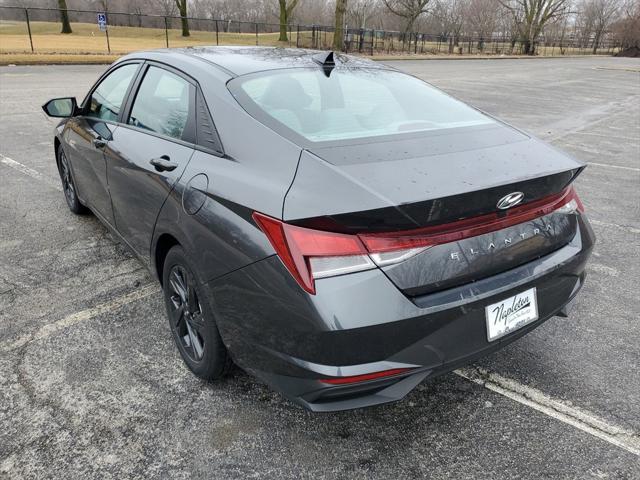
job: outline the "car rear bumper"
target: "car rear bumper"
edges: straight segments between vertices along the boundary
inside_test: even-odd
[[[594,244],[594,235],[585,217],[581,215],[577,233],[570,243],[550,254],[508,271],[461,286],[418,297],[408,297],[398,290],[379,269],[319,280],[316,295],[309,295],[297,286],[275,255],[207,284],[223,339],[237,363],[292,400],[313,411],[332,411],[363,407],[399,400],[422,381],[462,366],[504,346],[529,332],[554,315],[562,314],[565,307],[576,295],[584,282],[586,262]],[[492,342],[487,341],[485,307],[533,287],[537,289],[539,319],[512,333]],[[391,377],[335,386],[325,382],[328,378],[361,375],[388,370],[410,369]]]

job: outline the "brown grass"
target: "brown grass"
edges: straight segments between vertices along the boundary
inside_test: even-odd
[[[109,64],[115,61],[120,55],[84,54],[47,54],[16,53],[12,54],[0,54],[0,65],[34,65],[57,64]]]
[[[30,22],[35,53],[108,53],[106,34],[98,29],[95,24],[79,23],[72,24],[73,33],[66,35],[59,33],[59,24],[51,22]],[[109,44],[111,53],[125,54],[134,51],[166,47],[165,29],[114,26],[109,28]],[[0,53],[27,53],[31,50],[25,22],[0,22]],[[190,37],[182,37],[179,29],[168,29],[169,47],[179,47],[217,44],[215,32],[192,30]],[[218,39],[220,45],[256,45],[256,33],[231,33],[219,32]],[[285,42],[278,42],[278,33],[260,33],[257,38],[259,45],[272,46],[284,44],[289,45]],[[295,45],[296,33],[292,32],[292,44]]]

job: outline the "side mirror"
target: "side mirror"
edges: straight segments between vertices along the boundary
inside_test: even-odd
[[[75,97],[67,97],[63,98],[58,98],[50,100],[41,107],[49,117],[66,118],[74,116],[77,110],[77,103]]]

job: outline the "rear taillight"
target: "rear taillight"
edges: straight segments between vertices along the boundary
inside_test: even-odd
[[[315,293],[315,279],[372,269],[376,267],[375,263],[369,256],[369,252],[357,236],[316,230],[294,226],[268,216],[255,212],[252,217],[266,235],[278,255],[286,267],[303,289],[310,293]]]
[[[253,219],[266,235],[274,249],[290,273],[305,291],[315,294],[315,279],[362,271],[401,262],[433,246],[488,233],[529,221],[556,211],[562,213],[583,212],[584,208],[572,186],[558,194],[518,206],[504,212],[494,213],[465,219],[445,224],[398,232],[347,234],[324,231],[295,226],[257,212],[253,212]]]

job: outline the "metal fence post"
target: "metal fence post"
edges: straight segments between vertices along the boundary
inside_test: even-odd
[[[260,45],[259,44],[258,29],[258,24],[259,23],[255,22],[255,28],[256,46]]]
[[[168,20],[166,16],[164,17],[165,31],[166,48],[169,48],[169,44],[168,27]]]
[[[375,34],[375,30],[372,29],[371,32],[371,50],[370,48],[371,56],[375,55],[374,54],[374,48]]]
[[[296,46],[298,48],[299,48],[299,44],[300,30],[300,26],[298,23],[297,28]]]
[[[28,32],[29,40],[30,42],[31,52],[34,53],[34,49],[31,30],[30,25],[29,13],[27,8],[25,8],[25,14]]]
[[[218,47],[219,43],[219,31],[218,20],[215,20],[215,24],[216,38],[216,44]]]

